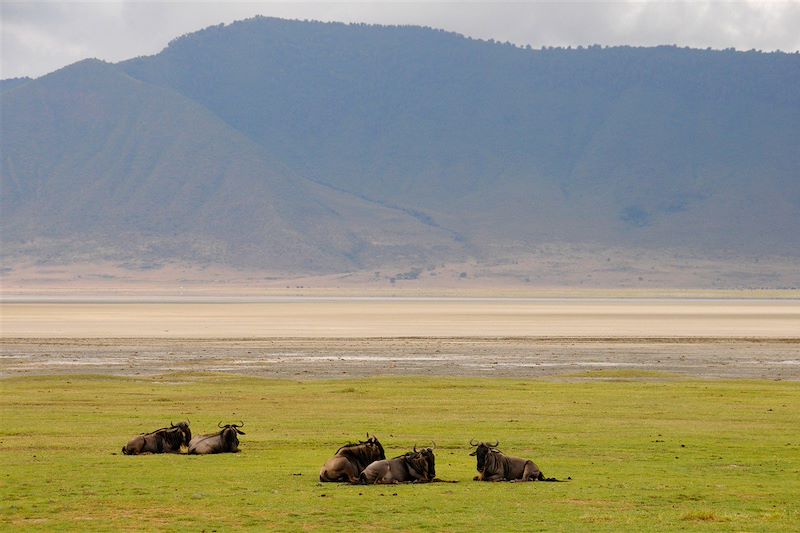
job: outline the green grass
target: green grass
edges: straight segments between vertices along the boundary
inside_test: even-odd
[[[85,376],[8,379],[0,381],[0,520],[3,527],[36,530],[294,530],[413,530],[682,531],[790,531],[800,520],[800,385],[783,382],[662,381],[574,382],[411,378],[308,382],[277,381],[193,373],[143,380]],[[319,468],[338,446],[369,431],[378,434],[390,456],[435,440],[438,477],[460,483],[369,487],[317,483]],[[218,421],[245,420],[241,454],[200,457],[180,456],[122,456],[119,449],[133,435],[188,416],[195,434],[215,428]],[[573,477],[570,483],[490,484],[471,482],[475,467],[468,443],[471,438],[500,440],[502,451],[534,459],[547,476]]]

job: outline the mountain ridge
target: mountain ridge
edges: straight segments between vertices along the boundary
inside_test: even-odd
[[[4,153],[14,160],[38,162],[35,148],[43,143],[58,149],[52,166],[28,168],[4,165],[3,219],[6,231],[33,235],[40,226],[52,228],[42,236],[66,237],[73,232],[102,241],[142,235],[143,246],[154,240],[159,247],[211,247],[206,254],[196,250],[182,257],[178,251],[164,250],[180,259],[227,262],[228,247],[235,246],[233,263],[254,264],[268,263],[274,268],[327,269],[312,263],[344,268],[364,261],[356,250],[370,247],[363,226],[340,221],[342,212],[371,211],[366,217],[404,218],[387,209],[294,176],[287,180],[271,167],[252,143],[194,102],[172,92],[131,78],[114,66],[97,60],[87,60],[37,80],[36,90],[16,97],[3,111],[5,128],[24,131],[23,124],[44,114],[54,115],[55,121],[41,120],[46,125],[70,124],[69,130],[37,128],[35,144],[17,136],[4,145]],[[429,233],[420,223],[402,219],[407,234],[419,237],[413,244],[425,243],[420,233]],[[407,237],[386,232],[384,246],[405,246]],[[58,97],[63,100],[48,107],[40,103],[55,100],[47,90],[58,84]],[[174,123],[169,129],[158,123],[160,114],[167,112]],[[32,202],[41,212],[35,217],[25,216]],[[102,150],[85,155],[81,150],[100,146]],[[118,111],[118,107],[129,110],[126,123]],[[258,254],[254,247],[264,246],[269,255]],[[316,225],[311,229],[302,227],[305,222]],[[80,187],[73,191],[74,181],[80,181]],[[86,212],[95,217],[86,222]],[[251,232],[238,235],[243,227]],[[16,179],[17,172],[27,179]]]
[[[73,261],[82,241],[98,243],[81,258],[99,261],[137,256],[283,271],[335,272],[523,256],[547,243],[652,249],[680,249],[708,255],[751,254],[797,256],[800,247],[800,156],[793,143],[800,131],[800,65],[797,55],[634,47],[532,50],[425,28],[352,25],[258,18],[212,27],[174,39],[161,53],[111,64],[93,60],[77,63],[38,79],[3,84],[2,234],[6,262],[44,255],[54,261]],[[50,243],[37,252],[36,239]]]

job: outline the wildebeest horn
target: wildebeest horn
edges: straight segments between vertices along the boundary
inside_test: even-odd
[[[433,446],[432,449],[436,449],[436,445],[434,441],[432,441]]]
[[[413,449],[413,450],[416,454],[417,451],[416,448],[416,444],[414,444]]]
[[[474,447],[478,446],[479,443],[478,442],[474,442],[474,439],[471,439],[470,441],[470,445]]]
[[[490,447],[495,447],[499,446],[499,441],[495,441],[497,442]]]
[[[221,421],[218,423],[218,428],[223,428]]]

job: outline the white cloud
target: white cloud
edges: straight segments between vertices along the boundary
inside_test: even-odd
[[[706,2],[608,2],[594,1],[572,2],[399,2],[395,1],[349,2],[235,2],[159,1],[21,2],[3,0],[0,6],[0,74],[3,78],[27,75],[38,76],[87,57],[95,57],[112,61],[158,52],[174,37],[214,24],[260,15],[330,21],[425,25],[447,29],[475,37],[535,46],[550,45],[626,44],[644,46],[673,43],[681,46],[795,51],[800,48],[800,0],[781,2],[756,1]]]

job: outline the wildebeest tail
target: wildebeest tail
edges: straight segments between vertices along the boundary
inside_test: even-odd
[[[565,482],[572,478],[569,478],[566,480],[561,480],[553,477],[549,478],[546,478],[540,471],[537,481],[554,482]]]
[[[122,448],[122,452],[124,455],[128,455],[126,446],[123,446]]]

